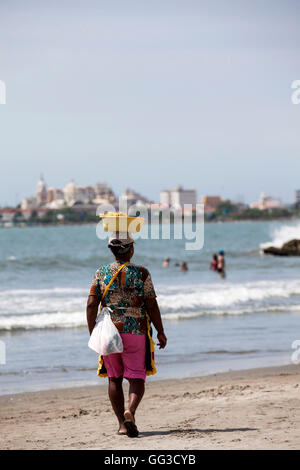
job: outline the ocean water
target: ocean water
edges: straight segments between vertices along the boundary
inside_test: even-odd
[[[291,363],[293,341],[300,339],[300,281],[299,276],[300,258],[276,258],[262,255],[261,248],[270,242],[278,246],[292,238],[300,238],[300,222],[238,222],[234,223],[206,223],[204,248],[199,251],[185,251],[185,240],[137,240],[133,262],[144,265],[150,270],[155,286],[168,340],[167,349],[156,352],[158,374],[148,380],[193,376],[234,369]],[[89,335],[86,326],[85,307],[91,280],[97,267],[112,260],[106,241],[97,239],[95,225],[76,226],[9,228],[0,230],[0,344],[6,353],[6,364],[0,364],[0,394],[88,384],[105,384],[107,380],[96,377],[97,355],[87,347]],[[211,254],[222,248],[226,253],[227,278],[223,279],[209,269]],[[189,271],[183,274],[175,264],[187,261]],[[162,269],[162,261],[167,256],[172,259],[169,268]]]

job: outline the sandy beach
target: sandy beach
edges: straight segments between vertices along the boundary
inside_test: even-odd
[[[300,366],[289,365],[285,366],[237,371],[196,378],[148,382],[145,395],[136,415],[140,436],[135,439],[116,435],[117,424],[111,409],[105,385],[94,386],[0,396],[0,422],[1,426],[0,449],[148,449],[153,450],[170,449],[300,449]]]

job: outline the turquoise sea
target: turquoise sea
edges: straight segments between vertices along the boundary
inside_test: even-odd
[[[168,339],[167,349],[156,352],[158,374],[148,380],[192,376],[236,369],[291,363],[292,343],[300,338],[300,258],[278,258],[261,255],[261,245],[267,243],[280,244],[294,237],[300,238],[300,222],[262,222],[206,223],[204,247],[201,251],[185,251],[185,240],[137,240],[133,262],[144,265],[151,271]],[[0,229],[0,339],[2,348],[6,350],[6,364],[0,364],[0,394],[88,384],[105,384],[107,380],[96,377],[97,355],[87,347],[89,337],[86,325],[85,306],[91,280],[97,267],[112,260],[106,241],[97,239],[95,225],[7,228]],[[209,270],[211,254],[222,248],[226,253],[227,278],[223,280]],[[187,261],[189,271],[183,274],[175,264]],[[162,269],[162,260],[167,257],[172,258],[169,268]]]

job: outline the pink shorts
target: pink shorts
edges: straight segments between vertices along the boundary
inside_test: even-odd
[[[146,376],[145,356],[146,340],[145,335],[130,334],[126,333],[121,333],[123,344],[123,352],[109,355],[103,357],[105,366],[108,374],[108,377],[115,378],[122,376],[127,379],[133,378],[145,380]]]

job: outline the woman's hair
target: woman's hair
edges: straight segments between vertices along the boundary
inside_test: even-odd
[[[130,249],[133,245],[133,243],[127,245],[126,246],[122,245],[110,245],[109,247],[115,257],[122,255],[126,255],[130,250]]]

